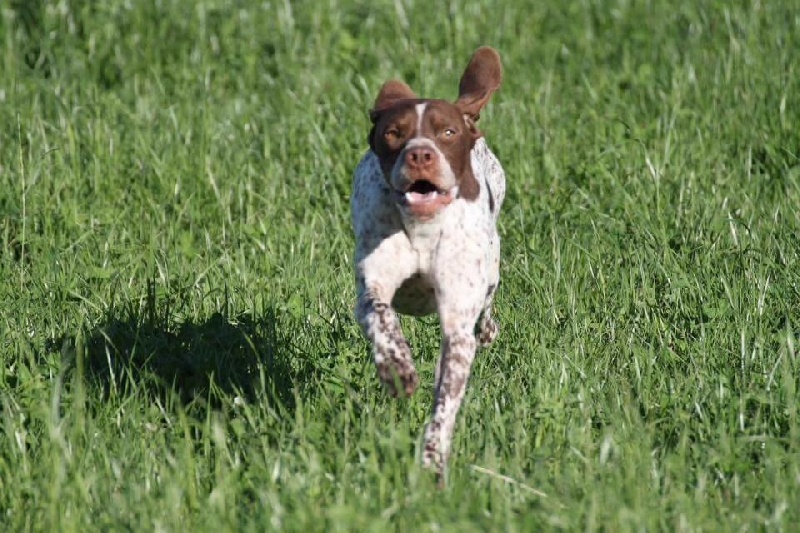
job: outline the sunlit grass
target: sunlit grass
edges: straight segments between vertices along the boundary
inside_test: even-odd
[[[416,1],[340,2],[49,2],[38,0],[0,6],[0,522],[7,530],[434,530],[697,530],[782,529],[800,521],[800,438],[797,353],[800,300],[800,85],[800,10],[778,2],[460,2],[443,9]],[[502,283],[496,302],[502,336],[478,357],[457,428],[448,488],[441,492],[417,460],[420,433],[431,406],[430,385],[404,403],[384,397],[352,313],[354,296],[348,198],[353,167],[366,147],[367,111],[381,82],[399,76],[424,95],[453,98],[461,69],[476,46],[496,46],[505,61],[505,81],[480,121],[509,178],[502,219]],[[424,383],[431,383],[440,340],[434,318],[404,321]]]

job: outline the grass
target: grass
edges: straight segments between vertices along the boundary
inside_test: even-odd
[[[0,523],[3,530],[510,530],[782,530],[800,522],[800,337],[800,12],[792,2],[464,1],[438,8],[415,0],[299,2],[203,1],[92,2],[13,1],[0,7]],[[382,393],[352,312],[354,297],[348,200],[352,170],[366,146],[367,110],[384,79],[401,76],[423,95],[455,97],[457,79],[474,47],[493,44],[505,58],[506,82],[482,117],[482,126],[508,173],[508,194],[501,219],[503,281],[496,303],[502,336],[477,358],[457,428],[448,489],[440,492],[415,457],[431,401],[430,385],[403,403]],[[431,383],[439,339],[435,319],[403,320],[424,382]]]

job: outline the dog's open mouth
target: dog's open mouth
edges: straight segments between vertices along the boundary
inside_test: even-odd
[[[456,188],[454,187],[449,190],[442,190],[429,180],[420,179],[413,182],[409,188],[404,192],[397,191],[398,203],[402,206],[406,207],[411,214],[418,217],[426,218],[431,217],[436,214],[439,210],[450,203],[455,196]]]
[[[407,192],[413,193],[424,194],[422,195],[428,194],[432,192],[440,192],[439,188],[429,181],[424,179],[422,179],[414,182],[408,190]]]
[[[444,193],[430,181],[422,179],[416,181],[409,187],[404,196],[409,203],[415,203],[433,201],[436,199],[437,195]]]

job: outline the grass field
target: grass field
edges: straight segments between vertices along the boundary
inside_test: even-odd
[[[18,0],[0,5],[0,529],[8,531],[467,530],[789,530],[800,521],[800,5],[793,1],[471,1],[434,4],[413,0],[246,1],[224,0],[66,1]],[[349,199],[352,169],[366,147],[367,111],[384,79],[401,76],[423,95],[455,98],[459,74],[475,47],[496,46],[505,61],[505,82],[480,121],[506,170],[509,190],[501,220],[503,281],[495,304],[502,333],[494,346],[479,354],[458,423],[448,488],[442,492],[418,463],[419,439],[430,408],[439,334],[435,319],[403,320],[425,386],[409,401],[392,401],[383,393],[355,320]]]

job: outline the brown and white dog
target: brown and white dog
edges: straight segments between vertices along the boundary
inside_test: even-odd
[[[351,207],[356,243],[356,318],[372,344],[378,375],[391,395],[411,395],[419,384],[409,345],[402,332],[397,312],[417,316],[438,313],[442,327],[442,347],[435,374],[435,406],[424,436],[423,463],[443,474],[449,454],[455,423],[477,347],[491,344],[499,330],[491,315],[492,300],[499,281],[500,244],[496,224],[505,191],[504,171],[476,126],[481,110],[501,84],[502,68],[499,55],[490,47],[478,48],[461,77],[458,99],[453,103],[443,100],[419,99],[405,83],[393,79],[382,86],[370,115],[372,126],[368,139],[370,148],[355,170]]]

